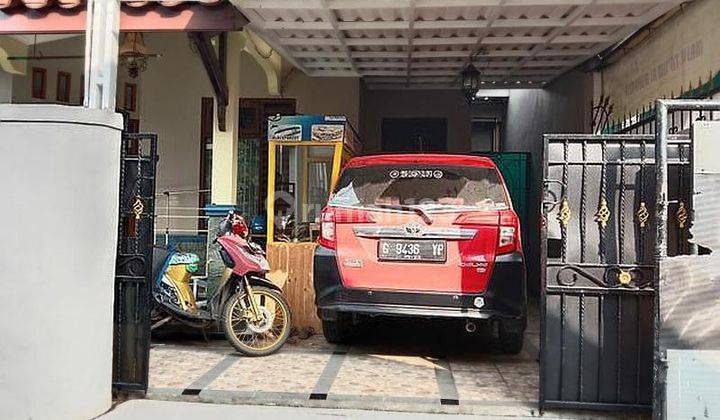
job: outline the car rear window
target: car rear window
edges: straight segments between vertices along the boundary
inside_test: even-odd
[[[507,198],[496,168],[489,168],[465,166],[393,166],[372,166],[347,169],[342,173],[330,202],[333,206],[360,206],[364,207],[402,205],[412,205],[430,208],[453,207],[473,207],[497,209],[508,208]]]

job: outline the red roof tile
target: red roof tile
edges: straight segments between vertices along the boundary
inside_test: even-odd
[[[86,0],[0,0],[0,9],[8,9],[12,7],[24,7],[30,9],[39,9],[56,5],[61,8],[66,9],[71,9],[82,6]],[[175,0],[154,1],[138,0],[122,2],[123,6],[136,8],[143,7],[149,4],[156,3],[166,7],[173,7],[186,2]],[[214,5],[222,2],[225,0],[197,0],[187,3],[200,3],[206,5]]]

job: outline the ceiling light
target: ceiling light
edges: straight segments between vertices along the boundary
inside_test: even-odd
[[[119,52],[120,64],[126,67],[130,77],[135,78],[147,68],[148,59],[151,57],[157,57],[157,55],[150,53],[146,45],[145,45],[142,33],[136,32],[130,32],[125,35],[123,43],[119,48]]]
[[[473,102],[474,99],[481,83],[481,74],[477,69],[472,63],[468,63],[461,73],[461,89],[464,96],[469,103]]]

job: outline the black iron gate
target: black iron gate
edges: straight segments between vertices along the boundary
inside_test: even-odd
[[[157,156],[157,136],[153,134],[132,134],[124,132],[122,139],[120,177],[119,220],[115,285],[113,363],[113,386],[116,391],[146,391],[148,383],[148,367],[150,338],[151,270],[154,238],[154,213],[155,179]]]
[[[541,370],[540,403],[543,408],[554,407],[601,409],[651,409],[653,398],[653,366],[655,310],[656,196],[655,135],[545,135],[544,192],[542,242]],[[669,144],[670,166],[680,167],[689,161],[676,144]]]

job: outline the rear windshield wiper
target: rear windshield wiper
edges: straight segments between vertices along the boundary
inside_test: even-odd
[[[423,220],[428,224],[432,224],[433,220],[425,210],[420,207],[415,206],[411,205],[393,204],[374,204],[373,207],[403,210],[412,211],[420,215]]]

